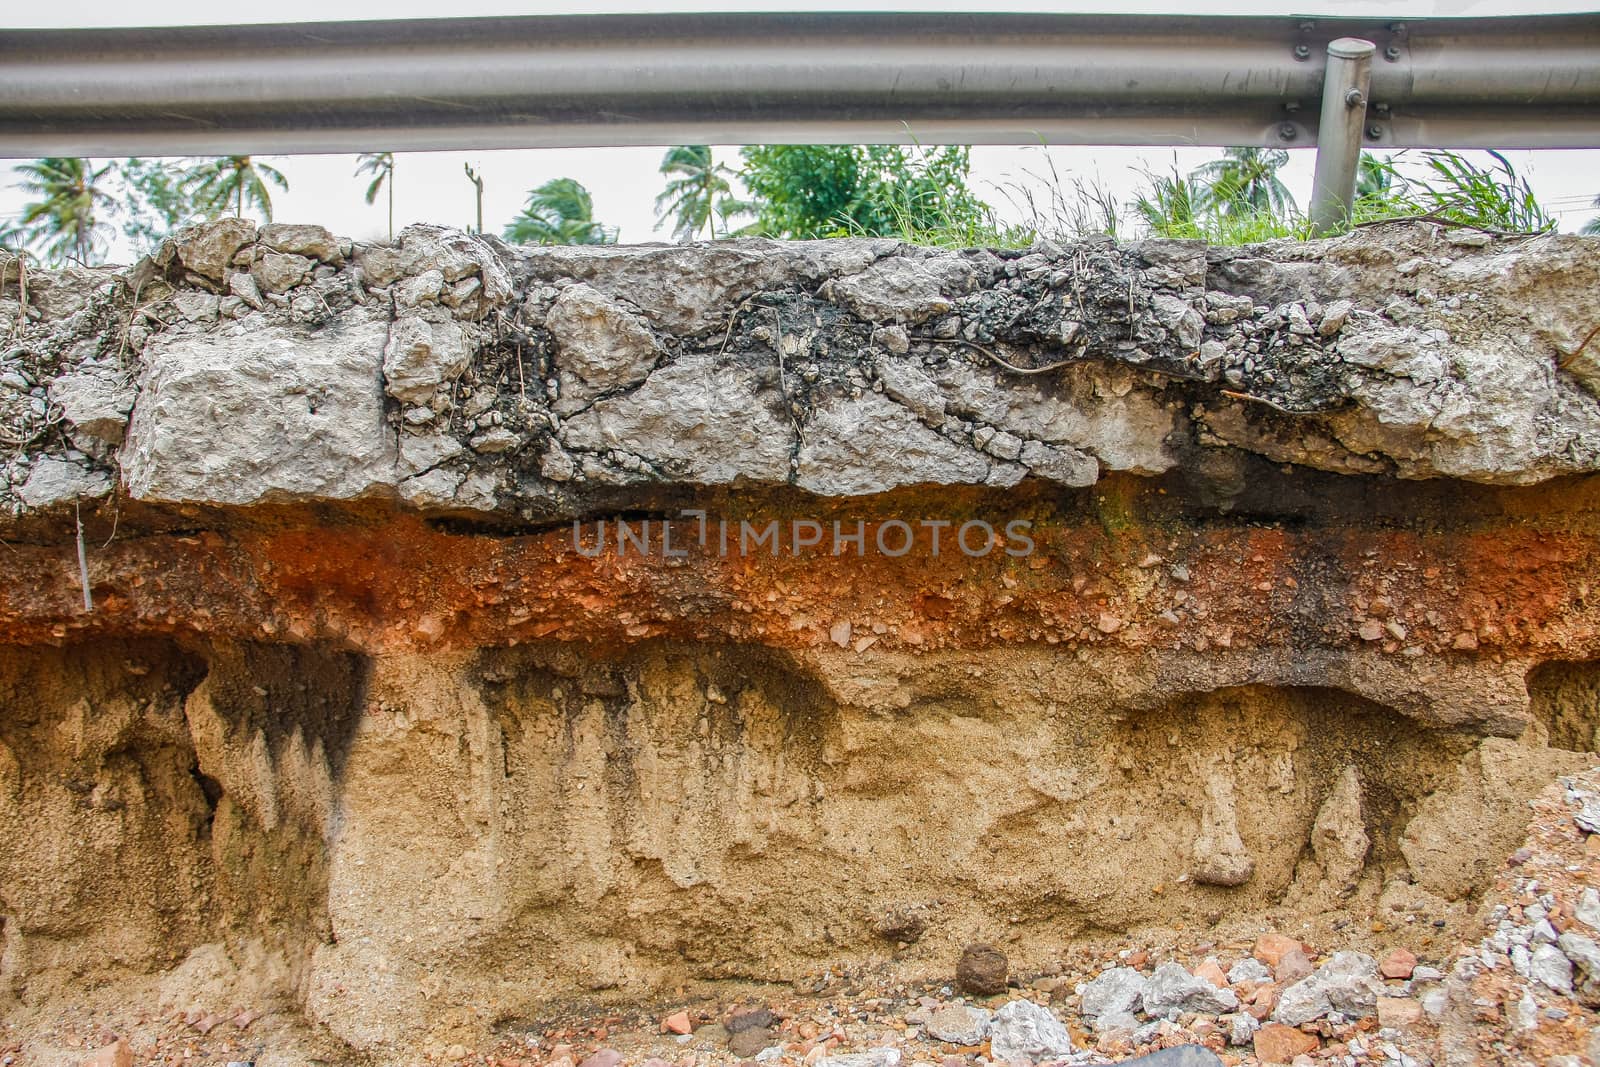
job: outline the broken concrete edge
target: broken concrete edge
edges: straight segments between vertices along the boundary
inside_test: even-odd
[[[792,487],[829,500],[939,484],[1010,488],[1028,478],[1080,489],[1117,470],[1154,476],[1229,451],[1334,473],[1518,485],[1600,470],[1600,345],[1584,346],[1600,281],[1596,241],[1575,236],[1501,239],[1414,222],[1328,240],[1218,249],[1189,241],[1039,243],[1027,251],[933,250],[882,239],[534,249],[432,227],[409,227],[393,245],[356,245],[319,227],[223,220],[182,232],[131,270],[29,271],[25,308],[16,271],[0,272],[0,321],[10,336],[0,356],[0,513],[19,517],[118,492],[130,502],[238,506],[389,499],[402,508],[537,522],[589,515],[660,487]]]

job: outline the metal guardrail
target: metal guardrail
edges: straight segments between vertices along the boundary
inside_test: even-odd
[[[1375,147],[1600,147],[1600,14],[1409,20],[1067,15],[810,13],[550,16],[174,28],[0,31],[0,157],[322,152],[707,143],[952,143],[1311,146],[1336,135],[1342,146],[1337,175],[1354,166],[1349,136]],[[1371,42],[1370,89],[1354,104],[1348,59],[1329,60],[1329,45],[1342,37]],[[1323,86],[1330,78],[1341,94],[1330,114]]]

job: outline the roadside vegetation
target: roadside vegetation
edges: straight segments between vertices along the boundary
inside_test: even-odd
[[[1089,236],[1195,238],[1228,245],[1312,236],[1306,216],[1279,174],[1290,156],[1280,149],[1234,147],[1191,171],[1146,172],[1136,196],[1122,203],[1097,181],[1050,172],[1000,189],[1005,211],[982,200],[970,186],[970,150],[967,146],[825,145],[762,145],[739,148],[736,165],[706,145],[669,148],[659,167],[664,187],[655,202],[659,230],[682,242],[754,235],[799,239],[850,236],[890,236],[916,243],[950,247],[1025,247],[1040,238],[1068,239]],[[45,158],[18,166],[19,186],[31,198],[18,218],[0,220],[0,246],[26,251],[46,264],[93,263],[106,252],[117,229],[141,252],[184,225],[226,214],[272,219],[272,190],[288,190],[288,179],[273,166],[249,155],[186,160]],[[1352,227],[1412,217],[1509,233],[1543,233],[1556,224],[1506,156],[1492,151],[1485,165],[1449,151],[1362,157]],[[617,229],[596,218],[590,192],[574,178],[554,177],[529,190],[524,209],[500,231],[506,241],[542,244],[607,244],[617,240]],[[386,194],[389,235],[394,235],[395,153],[361,154],[353,177],[365,179],[364,199],[370,205]],[[482,229],[483,177],[465,169],[477,207],[478,231]],[[1582,229],[1600,235],[1599,215]]]

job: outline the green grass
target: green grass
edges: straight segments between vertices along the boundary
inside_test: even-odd
[[[1146,173],[1144,186],[1133,200],[1121,205],[1098,180],[1063,179],[1051,161],[1049,174],[1032,176],[1042,181],[1026,186],[1017,182],[1002,190],[1021,220],[1003,222],[991,208],[978,218],[912,220],[901,216],[897,237],[910,243],[947,248],[1026,248],[1038,239],[1071,240],[1097,235],[1196,239],[1220,246],[1239,246],[1279,239],[1305,240],[1314,237],[1308,219],[1292,204],[1283,212],[1223,210],[1192,175]],[[1490,151],[1493,163],[1482,167],[1453,152],[1428,151],[1418,157],[1381,160],[1364,156],[1359,195],[1347,229],[1384,221],[1421,217],[1437,221],[1507,233],[1546,233],[1556,225],[1534,195],[1528,183],[1503,154]]]

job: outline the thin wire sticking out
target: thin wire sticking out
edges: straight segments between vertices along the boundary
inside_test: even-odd
[[[79,567],[79,572],[85,612],[93,612],[93,605],[87,563],[83,526],[81,520],[81,511],[79,502],[75,499],[75,519],[77,552]]]

